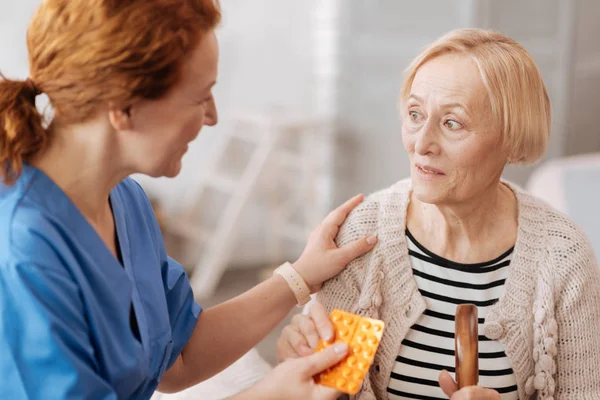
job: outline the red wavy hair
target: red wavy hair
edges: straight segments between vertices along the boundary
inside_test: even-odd
[[[56,118],[67,124],[84,122],[94,116],[101,107],[110,103],[125,106],[141,98],[154,99],[161,97],[177,82],[185,56],[192,51],[203,35],[215,28],[221,20],[219,0],[45,0],[38,9],[28,29],[27,39],[31,81],[18,81],[7,79],[0,74],[0,161],[0,180],[12,185],[21,174],[23,163],[46,148],[48,141],[48,134],[42,123],[42,116],[35,107],[35,97],[41,91],[48,96]]]

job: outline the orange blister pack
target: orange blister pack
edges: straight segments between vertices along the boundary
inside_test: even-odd
[[[342,362],[314,377],[316,383],[333,388],[341,392],[353,395],[357,393],[369,368],[373,362],[374,357],[382,337],[384,328],[384,322],[379,320],[367,318],[336,309],[331,312],[330,318],[334,326],[335,336],[332,341],[326,342],[321,340],[315,351],[319,351],[338,342],[346,342],[350,349],[348,355]]]

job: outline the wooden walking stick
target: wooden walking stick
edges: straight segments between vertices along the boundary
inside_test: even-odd
[[[474,386],[478,384],[479,371],[478,366],[478,315],[477,306],[470,304],[462,304],[457,307],[455,319],[455,355],[456,381],[459,389],[468,386]]]

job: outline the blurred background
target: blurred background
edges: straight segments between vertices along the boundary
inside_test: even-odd
[[[403,70],[425,45],[452,29],[464,27],[492,28],[515,38],[531,52],[543,74],[553,105],[553,134],[545,161],[533,167],[508,167],[504,177],[530,189],[577,220],[600,250],[599,218],[580,211],[600,202],[600,175],[595,152],[600,152],[600,126],[596,120],[600,109],[600,26],[600,3],[596,0],[300,0],[222,0],[223,22],[217,33],[220,41],[220,75],[214,91],[220,114],[220,124],[213,128],[205,128],[184,159],[183,171],[176,179],[152,179],[136,176],[153,200],[171,254],[185,265],[199,300],[205,307],[232,297],[270,275],[280,262],[297,259],[309,232],[329,210],[358,192],[368,194],[409,176],[408,158],[402,146],[397,101]],[[26,79],[28,72],[25,31],[39,0],[0,1],[0,70],[8,77]],[[274,333],[258,347],[266,361],[274,363]]]

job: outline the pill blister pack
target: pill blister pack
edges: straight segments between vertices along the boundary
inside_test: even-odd
[[[384,328],[384,321],[362,317],[354,314],[339,310],[333,310],[329,316],[334,326],[335,336],[330,342],[321,341],[315,351],[320,351],[337,342],[344,342],[348,344],[349,348],[348,356],[340,363],[316,376],[315,381],[319,384],[334,388],[344,393],[353,395],[357,393],[365,376],[373,362],[374,357],[382,337]]]

